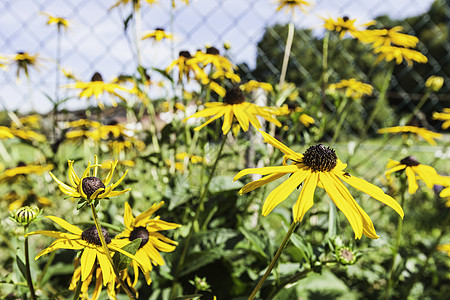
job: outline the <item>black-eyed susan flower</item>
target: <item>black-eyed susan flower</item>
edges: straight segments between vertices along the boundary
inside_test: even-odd
[[[431,131],[424,128],[417,127],[413,126],[394,126],[396,127],[392,127],[382,128],[377,131],[379,133],[413,133],[421,137],[425,140],[431,145],[435,146],[436,144],[435,140],[433,139],[440,139],[442,138],[442,134],[436,133]]]
[[[374,49],[374,53],[378,55],[376,63],[378,63],[384,60],[388,62],[391,61],[395,61],[396,64],[400,64],[405,60],[410,67],[413,63],[413,61],[420,63],[426,63],[428,60],[426,56],[419,52],[415,50],[402,47],[392,46],[381,46]]]
[[[129,4],[132,4],[134,10],[136,10],[140,8],[141,6],[141,2],[144,2],[141,0],[118,0],[110,9],[114,8],[120,5],[125,6]],[[144,1],[148,3],[147,4],[151,5],[159,3],[159,1],[157,0],[146,0]]]
[[[19,78],[22,71],[26,76],[28,79],[29,75],[29,71],[30,67],[31,67],[37,70],[38,69],[39,61],[39,54],[35,54],[33,55],[27,52],[20,51],[22,52],[17,52],[17,54],[13,55],[9,61],[10,64],[16,65],[17,69],[16,73],[16,77]]]
[[[0,174],[0,183],[11,183],[16,182],[22,178],[27,175],[34,174],[41,174],[50,171],[55,167],[51,164],[47,165],[36,165],[30,164],[28,165],[20,161],[16,167],[4,170],[4,172]]]
[[[39,234],[51,237],[56,238],[50,246],[40,252],[35,258],[35,260],[57,249],[62,249],[83,250],[80,258],[81,266],[81,281],[86,281],[96,264],[100,266],[102,273],[102,279],[104,283],[114,282],[115,278],[113,267],[110,263],[105,252],[102,247],[99,235],[95,226],[83,230],[76,226],[69,223],[63,219],[55,216],[45,216],[69,232],[62,232],[45,230],[41,230],[28,233],[27,236]],[[103,227],[102,232],[109,250],[114,254],[118,252],[131,258],[139,261],[139,259],[128,252],[121,249],[131,241],[123,239],[111,238],[107,230]]]
[[[40,14],[47,16],[47,23],[45,24],[50,25],[54,24],[57,26],[58,30],[61,30],[62,28],[66,30],[69,26],[69,21],[66,19],[62,17],[57,17],[50,14],[46,12],[40,12]]]
[[[22,225],[27,226],[32,222],[35,221],[42,211],[37,207],[24,206],[17,209],[16,209],[10,213],[10,218],[16,222]]]
[[[201,80],[204,79],[208,79],[206,74],[203,70],[193,58],[188,51],[180,51],[178,59],[175,60],[167,67],[166,72],[169,73],[173,70],[175,66],[177,66],[178,72],[178,79],[180,83],[184,76],[188,82],[191,78],[191,74],[197,79]]]
[[[442,87],[444,82],[444,78],[440,76],[432,75],[427,79],[425,83],[425,87],[429,89],[430,91],[435,92],[439,91]]]
[[[438,120],[444,121],[444,123],[442,125],[442,129],[444,129],[444,130],[450,127],[450,108],[444,108],[442,112],[440,113],[438,112],[434,112],[433,115],[433,119]]]
[[[337,83],[329,85],[328,90],[332,91],[342,89],[345,91],[345,96],[352,99],[359,99],[366,95],[370,96],[373,92],[373,87],[370,85],[356,80],[356,79],[352,78],[350,79],[344,79]]]
[[[76,140],[86,138],[90,138],[94,140],[99,141],[101,136],[98,134],[91,134],[94,130],[103,126],[98,122],[94,121],[85,119],[80,119],[73,121],[63,123],[68,130],[65,135],[67,139],[72,140]]]
[[[113,173],[119,160],[112,162],[108,173],[104,180],[100,180],[97,176],[98,167],[102,166],[99,163],[96,155],[93,166],[89,160],[88,165],[80,179],[73,168],[74,161],[68,159],[68,174],[70,185],[66,184],[57,178],[53,173],[49,172],[52,178],[57,182],[60,189],[64,194],[74,198],[81,198],[89,200],[109,198],[121,195],[131,190],[130,188],[120,191],[113,191],[123,180],[127,173],[128,169],[124,174],[116,183],[110,185],[113,175]],[[91,177],[91,169],[93,169],[93,174]]]
[[[206,47],[206,52],[201,51],[197,51],[193,58],[193,61],[204,66],[211,65],[215,67],[217,71],[222,71],[224,76],[230,73],[234,73],[233,69],[234,65],[225,57],[221,55],[219,50],[215,47]]]
[[[376,48],[382,46],[392,46],[394,45],[400,47],[412,48],[416,47],[418,42],[418,38],[414,36],[406,34],[400,32],[404,28],[401,26],[394,27],[387,27],[382,29],[378,29],[368,30],[364,31],[362,35],[358,37],[361,41],[368,43],[372,43],[373,47]]]
[[[96,265],[86,279],[82,282],[80,290],[80,298],[83,299],[98,300],[104,284],[107,286],[107,293],[110,299],[116,299],[115,285],[113,279],[109,282],[103,283],[103,277],[101,268]],[[81,268],[80,264],[79,259],[75,259],[75,263],[76,267],[74,272],[69,286],[69,290],[75,291],[80,280],[81,276]],[[91,297],[89,297],[89,292],[88,290],[93,278],[95,282],[95,286]]]
[[[165,263],[159,252],[170,252],[174,251],[178,243],[162,235],[159,231],[175,229],[181,226],[181,225],[160,220],[159,216],[151,218],[154,213],[165,203],[163,202],[153,204],[149,209],[139,215],[135,218],[132,213],[130,205],[126,202],[125,204],[124,221],[125,228],[123,232],[119,234],[116,238],[130,242],[138,238],[141,238],[140,246],[135,255],[139,260],[130,262],[134,272],[134,280],[132,283],[128,280],[133,287],[136,286],[140,267],[145,276],[148,285],[151,283],[150,273],[153,265],[164,265]]]
[[[239,172],[234,178],[235,181],[245,175],[252,174],[266,175],[260,179],[247,184],[238,192],[242,195],[284,176],[290,174],[288,178],[268,195],[262,209],[262,215],[266,216],[279,204],[283,201],[299,186],[303,185],[299,196],[293,208],[294,222],[301,222],[306,212],[313,206],[314,194],[316,187],[323,188],[333,201],[346,217],[355,233],[355,238],[361,238],[363,234],[372,239],[378,238],[371,219],[355,200],[343,183],[344,182],[365,193],[394,209],[402,218],[404,214],[402,208],[393,198],[386,194],[379,188],[364,180],[351,175],[344,171],[346,165],[339,160],[335,151],[320,144],[308,148],[304,154],[295,152],[265,132],[261,132],[265,141],[284,153],[283,166],[275,166],[245,169]],[[289,159],[292,163],[288,164]]]
[[[257,80],[251,80],[239,86],[243,92],[248,94],[249,93],[256,89],[262,89],[265,91],[269,92],[273,92],[273,88],[271,84],[270,83],[255,81]]]
[[[110,95],[113,106],[118,106],[114,98],[115,96],[125,102],[127,100],[121,95],[117,92],[120,91],[125,92],[130,94],[134,94],[137,92],[133,89],[130,89],[115,83],[104,82],[102,75],[96,71],[89,82],[78,82],[71,84],[63,85],[64,88],[75,89],[80,89],[82,90],[79,95],[80,98],[89,98],[93,96],[97,100],[99,108],[103,109],[104,105],[102,101],[99,101],[99,97],[103,94],[106,93]]]
[[[247,131],[249,127],[249,123],[259,130],[262,126],[257,118],[258,115],[267,121],[273,123],[279,127],[281,127],[281,123],[275,118],[272,116],[279,115],[283,115],[288,113],[287,108],[261,107],[249,102],[246,102],[242,90],[238,87],[235,86],[228,90],[224,98],[224,102],[213,102],[205,104],[206,108],[185,119],[186,120],[192,118],[213,116],[208,121],[193,129],[197,131],[201,129],[218,118],[224,116],[224,120],[222,128],[223,134],[227,134],[231,128],[235,117],[244,131]]]
[[[288,13],[292,13],[293,14],[296,8],[300,9],[302,12],[306,12],[306,7],[310,7],[314,4],[310,1],[302,0],[279,0],[277,1],[278,5],[277,12],[283,9]]]
[[[330,31],[333,31],[339,33],[339,37],[342,39],[345,35],[347,33],[355,38],[361,35],[361,31],[366,27],[374,24],[376,21],[370,21],[366,23],[359,25],[355,25],[356,19],[351,19],[346,16],[342,17],[338,17],[337,19],[330,18],[332,17],[326,18],[322,18],[324,21],[324,28]]]
[[[173,40],[173,35],[169,33],[165,32],[166,31],[162,28],[156,28],[155,30],[147,32],[145,32],[142,38],[143,40],[147,39],[151,39],[155,41],[161,41],[165,39]]]
[[[390,181],[390,174],[397,172],[404,171],[408,181],[408,191],[410,194],[414,194],[418,188],[417,180],[420,179],[425,183],[428,188],[433,188],[433,185],[441,183],[443,177],[439,175],[433,167],[421,164],[417,160],[414,156],[408,156],[401,160],[397,161],[389,159],[389,161],[386,167],[388,169],[385,173],[386,178]]]

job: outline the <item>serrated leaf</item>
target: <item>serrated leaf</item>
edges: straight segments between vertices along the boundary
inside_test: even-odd
[[[131,258],[121,253],[118,252],[117,251],[113,257],[113,262],[119,271],[126,269],[130,264],[132,260]],[[139,247],[142,240],[141,238],[137,238],[130,243],[121,248],[123,250],[133,255],[135,255]]]

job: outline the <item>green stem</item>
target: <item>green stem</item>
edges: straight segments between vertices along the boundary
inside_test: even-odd
[[[25,250],[25,260],[26,272],[26,276],[27,284],[31,294],[31,299],[33,300],[37,300],[36,296],[31,275],[30,263],[29,258],[29,246],[28,237],[26,236],[28,225],[24,226],[24,232],[25,240],[24,244]]]
[[[74,292],[73,300],[78,300],[79,298],[80,292],[81,294],[81,288],[82,286],[81,275],[80,278],[77,284],[76,288]]]
[[[56,252],[52,252],[50,255],[50,257],[48,258],[43,270],[42,271],[38,278],[38,285],[41,286],[42,284],[42,280],[44,279],[46,272],[47,274],[48,269],[52,263],[56,255]]]
[[[279,88],[281,89],[284,84],[287,71],[288,64],[291,51],[292,44],[294,35],[294,26],[293,22],[290,22],[288,26],[288,34],[285,47],[283,60],[281,74],[280,73]]]
[[[391,268],[389,274],[388,285],[386,291],[385,299],[389,299],[391,291],[391,290],[394,286],[394,277],[395,265],[398,252],[400,245],[401,235],[403,223],[403,220],[399,215],[398,220],[397,233],[395,246],[393,250],[393,259]],[[405,202],[406,184],[406,175],[402,173],[401,180],[401,201],[400,206],[403,208]]]
[[[349,100],[346,96],[338,108],[337,115],[341,117],[340,118],[337,125],[335,127],[335,131],[330,144],[330,147],[332,147],[336,141],[338,136],[339,136],[342,126],[349,112],[348,108],[347,111],[345,108],[347,107],[348,101]]]
[[[182,267],[184,263],[187,253],[191,239],[194,232],[195,225],[198,220],[200,213],[203,209],[204,200],[206,199],[206,195],[209,189],[209,186],[213,177],[223,150],[226,140],[226,135],[223,135],[221,144],[207,181],[205,186],[200,196],[199,201],[197,208],[195,212],[194,219],[192,220],[189,232],[184,244],[182,253],[178,262],[177,267],[175,270],[175,277],[177,278]],[[176,281],[173,282],[171,294],[169,298],[172,299],[174,298],[175,289]]]
[[[337,231],[337,214],[336,207],[333,201],[330,198],[329,203],[329,212],[328,231],[328,236],[331,237],[336,235]]]
[[[286,246],[292,234],[298,225],[300,223],[296,222],[293,222],[290,227],[275,255],[268,267],[266,271],[258,283],[249,297],[248,300],[253,300],[256,295],[271,272],[278,260],[283,250]]]
[[[119,282],[120,285],[130,299],[132,300],[136,299],[134,297],[125,284],[121,278],[119,272],[115,266],[112,259],[109,249],[107,246],[101,227],[96,210],[94,204],[90,204],[95,224],[101,243],[104,252],[109,262],[113,268],[116,278]]]

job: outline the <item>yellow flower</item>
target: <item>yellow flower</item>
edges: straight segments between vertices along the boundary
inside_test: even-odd
[[[435,92],[439,91],[442,87],[444,82],[444,78],[440,76],[432,75],[426,80],[425,85],[428,89],[434,92]]]
[[[193,129],[197,131],[224,115],[224,120],[222,128],[223,134],[227,134],[231,128],[235,116],[244,131],[248,131],[249,127],[249,123],[259,130],[262,126],[257,118],[258,115],[267,121],[273,123],[279,127],[281,127],[281,123],[272,116],[286,114],[286,108],[261,107],[249,102],[245,102],[245,98],[240,88],[236,86],[228,90],[224,98],[224,102],[213,102],[205,104],[206,108],[185,119],[186,120],[192,118],[214,116],[203,124]]]
[[[339,160],[333,150],[322,145],[311,146],[304,154],[297,153],[266,133],[261,131],[265,141],[284,153],[283,166],[275,166],[242,170],[233,178],[236,180],[247,174],[254,174],[267,175],[260,179],[245,185],[238,193],[242,194],[247,193],[284,176],[290,174],[288,178],[268,195],[263,206],[262,215],[266,216],[279,204],[283,201],[297,188],[303,184],[300,194],[293,208],[294,222],[301,222],[305,214],[312,206],[316,187],[323,188],[339,209],[344,213],[355,233],[355,238],[361,238],[363,234],[372,239],[378,238],[371,220],[367,213],[362,209],[349,192],[343,181],[394,209],[402,218],[404,214],[402,208],[393,198],[386,194],[379,188],[363,180],[344,172],[346,165]],[[293,163],[287,164],[288,159]]]
[[[176,8],[175,1],[176,0],[172,0],[172,7],[175,8]],[[182,1],[187,5],[189,5],[189,0],[180,0]]]
[[[258,89],[260,88],[268,92],[273,92],[273,88],[271,84],[269,83],[263,82],[259,82],[255,80],[251,80],[239,86],[244,93],[249,93],[256,89]]]
[[[32,114],[32,115],[25,116],[12,121],[11,124],[11,128],[16,129],[23,127],[26,128],[37,129],[40,127],[39,123],[41,120],[41,116],[36,114]]]
[[[309,1],[301,0],[277,0],[278,5],[277,12],[285,8],[287,13],[291,12],[293,14],[295,10],[295,8],[299,8],[301,11],[305,13],[306,11],[305,7],[309,7],[313,5],[313,3]]]
[[[433,119],[438,120],[444,121],[444,123],[442,125],[442,129],[444,129],[444,130],[450,127],[450,108],[444,108],[442,113],[434,112],[433,115]],[[1,132],[0,135],[1,137]],[[0,129],[1,131],[1,127]]]
[[[438,250],[443,252],[447,252],[447,255],[450,256],[450,244],[442,244],[444,245],[439,245],[437,248]]]
[[[418,135],[428,142],[431,145],[435,146],[436,144],[437,143],[433,140],[436,139],[440,139],[442,138],[442,134],[436,133],[428,130],[424,128],[421,128],[413,126],[394,126],[396,127],[392,127],[382,128],[377,131],[379,133],[413,133]]]
[[[135,218],[133,217],[130,205],[126,201],[125,205],[124,220],[125,228],[126,229],[115,238],[127,241],[132,241],[138,238],[141,238],[140,246],[135,255],[139,261],[132,261],[131,266],[133,269],[135,277],[133,283],[129,282],[133,287],[136,286],[140,267],[145,276],[148,286],[151,282],[150,273],[152,269],[152,265],[163,265],[166,263],[158,251],[166,252],[170,252],[174,251],[178,243],[162,235],[159,231],[175,229],[181,226],[181,225],[160,220],[159,216],[152,218],[151,217],[164,203],[153,204],[149,209],[139,215]]]
[[[17,54],[13,56],[10,62],[11,64],[15,64],[17,67],[16,75],[18,79],[19,78],[22,71],[23,71],[28,79],[29,76],[29,68],[32,67],[36,69],[37,69],[39,57],[39,54],[32,55],[26,52],[17,52]]]
[[[63,28],[66,30],[69,26],[69,21],[66,19],[65,18],[52,16],[51,14],[45,12],[41,12],[39,13],[48,17],[47,24],[47,25],[56,24],[59,31],[62,27]]]
[[[358,37],[362,42],[368,43],[372,43],[374,48],[377,48],[383,46],[395,46],[411,48],[415,48],[418,42],[418,38],[414,36],[405,34],[398,32],[403,30],[403,26],[395,26],[397,27],[362,31],[362,35]]]
[[[315,120],[310,116],[306,114],[301,114],[299,118],[299,120],[305,127],[309,127],[310,125],[315,123]]]
[[[0,139],[13,138],[14,138],[14,136],[11,132],[10,128],[4,126],[0,126]]]
[[[418,51],[402,47],[390,46],[381,46],[374,49],[374,53],[378,55],[376,62],[377,63],[383,60],[390,61],[395,60],[396,64],[400,64],[404,60],[411,66],[414,61],[421,63],[425,63],[428,61],[427,57]]]
[[[174,40],[173,39],[173,35],[169,33],[166,33],[163,28],[157,28],[153,31],[150,31],[146,33],[143,34],[145,35],[141,38],[144,40],[145,39],[152,39],[156,41],[161,41],[164,39]]]
[[[355,99],[359,99],[363,97],[364,95],[368,95],[368,96],[372,95],[373,89],[371,85],[360,82],[353,78],[352,78],[348,80],[344,79],[339,82],[335,84],[330,84],[328,88],[329,90],[333,91],[337,89],[344,89],[345,91],[345,96],[349,98]]]
[[[358,37],[361,33],[361,29],[358,29],[358,27],[366,27],[375,24],[375,21],[371,21],[361,25],[355,25],[356,19],[351,19],[346,16],[342,17],[339,17],[335,20],[330,17],[329,19],[321,18],[325,21],[324,26],[325,29],[339,33],[339,37],[342,39],[347,32],[353,37]]]
[[[11,192],[6,195],[5,195],[4,199],[11,203],[8,205],[8,209],[11,211],[18,209],[24,206],[37,205],[38,207],[42,207],[49,206],[52,204],[51,200],[45,197],[39,196],[33,191],[32,190],[28,192],[27,192],[25,196],[19,196],[15,191]]]
[[[41,174],[48,171],[53,169],[55,167],[51,164],[47,165],[27,165],[21,162],[20,162],[17,167],[9,169],[7,169],[2,173],[0,175],[0,182],[16,182],[17,180],[25,175],[34,174]]]
[[[126,102],[126,99],[115,90],[120,90],[132,94],[136,94],[136,91],[122,86],[114,83],[108,83],[104,82],[102,77],[100,73],[96,72],[92,77],[91,82],[77,82],[73,84],[64,85],[63,87],[73,89],[80,89],[82,90],[78,97],[83,98],[88,98],[94,96],[97,101],[99,96],[105,93],[115,96]],[[113,97],[110,98],[114,107],[118,106]],[[100,101],[98,101],[98,106],[102,109],[104,108],[104,104]]]
[[[141,6],[141,0],[118,0],[110,9],[114,8],[120,5],[126,6],[127,5],[130,3],[133,5],[133,9],[136,10],[140,8]],[[158,0],[144,0],[150,5],[157,4],[158,2]]]
[[[201,51],[197,51],[193,58],[193,62],[198,64],[202,64],[203,66],[212,65],[216,68],[217,71],[221,71],[225,74],[230,73],[234,73],[233,68],[235,67],[228,59],[221,55],[218,49],[214,47],[206,47],[206,53]]]
[[[100,294],[102,290],[103,285],[107,285],[107,293],[110,299],[116,299],[115,287],[114,282],[115,277],[113,276],[110,282],[106,282],[103,284],[103,278],[102,271],[100,267],[94,267],[88,276],[82,283],[80,291],[80,299],[86,299],[95,300],[99,299]],[[76,267],[69,286],[69,290],[74,291],[76,290],[78,282],[80,281],[81,275],[81,268],[80,263],[78,258],[75,259]],[[95,272],[95,285],[94,290],[92,294],[92,298],[90,298],[88,292],[89,286],[93,278]]]
[[[390,181],[390,176],[392,173],[404,170],[407,177],[409,187],[408,192],[413,195],[418,189],[417,179],[420,179],[424,181],[428,188],[433,188],[433,184],[438,184],[442,182],[442,176],[438,175],[436,171],[433,167],[425,165],[420,164],[414,156],[409,156],[399,161],[401,162],[389,159],[389,161],[386,167],[388,169],[385,173],[386,178]]]
[[[81,178],[77,175],[73,167],[74,161],[68,159],[68,167],[69,165],[68,174],[70,185],[65,184],[50,172],[51,177],[57,182],[60,189],[64,194],[74,198],[81,198],[90,200],[97,199],[101,199],[113,197],[121,195],[131,190],[130,188],[120,191],[113,191],[123,180],[127,173],[128,169],[124,174],[116,183],[110,185],[113,174],[118,162],[118,159],[111,163],[110,169],[105,179],[102,181],[97,176],[98,167],[102,166],[98,162],[97,156],[94,156],[95,160],[92,166],[90,161],[87,168],[83,173]],[[91,177],[91,169],[93,169],[93,174]]]
[[[179,51],[179,58],[175,60],[167,67],[166,72],[170,73],[176,65],[178,69],[178,78],[180,83],[185,75],[187,81],[189,81],[191,73],[192,72],[195,78],[200,80],[204,79],[208,77],[203,70],[192,58],[191,54],[187,51]]]
[[[39,234],[55,238],[57,238],[50,246],[40,252],[35,258],[35,260],[44,255],[58,249],[62,249],[83,250],[80,260],[81,262],[81,281],[87,281],[97,261],[102,271],[102,279],[104,283],[115,282],[115,276],[113,267],[110,263],[102,247],[98,233],[95,226],[89,228],[84,231],[61,218],[54,216],[46,216],[51,220],[70,233],[64,232],[41,230],[28,233],[27,236]],[[104,236],[107,246],[113,255],[117,252],[139,261],[137,257],[121,249],[123,247],[130,243],[128,240],[115,238],[111,239],[106,229],[102,227],[102,232]]]

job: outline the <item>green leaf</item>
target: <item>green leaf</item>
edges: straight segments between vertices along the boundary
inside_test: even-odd
[[[26,267],[24,263],[18,255],[16,255],[16,261],[19,269],[21,273],[24,277],[25,278],[27,278],[26,271]]]
[[[132,260],[131,258],[121,253],[118,252],[117,251],[113,257],[114,266],[115,265],[119,271],[126,269],[130,264]],[[130,243],[121,248],[123,250],[133,255],[135,255],[137,251],[138,250],[142,239],[141,238],[137,238]]]
[[[298,234],[294,233],[291,237],[290,239],[292,243],[301,253],[303,257],[307,263],[310,263],[310,259],[312,254],[311,252],[311,248],[306,245],[305,244],[303,240]]]
[[[239,228],[240,231],[252,245],[259,254],[261,254],[261,256],[267,259],[268,259],[267,255],[264,251],[265,245],[264,241],[255,233],[247,230],[241,227],[242,228]]]
[[[199,299],[204,295],[200,294],[188,294],[190,295],[186,295],[180,296],[174,299],[177,300],[192,300]]]

